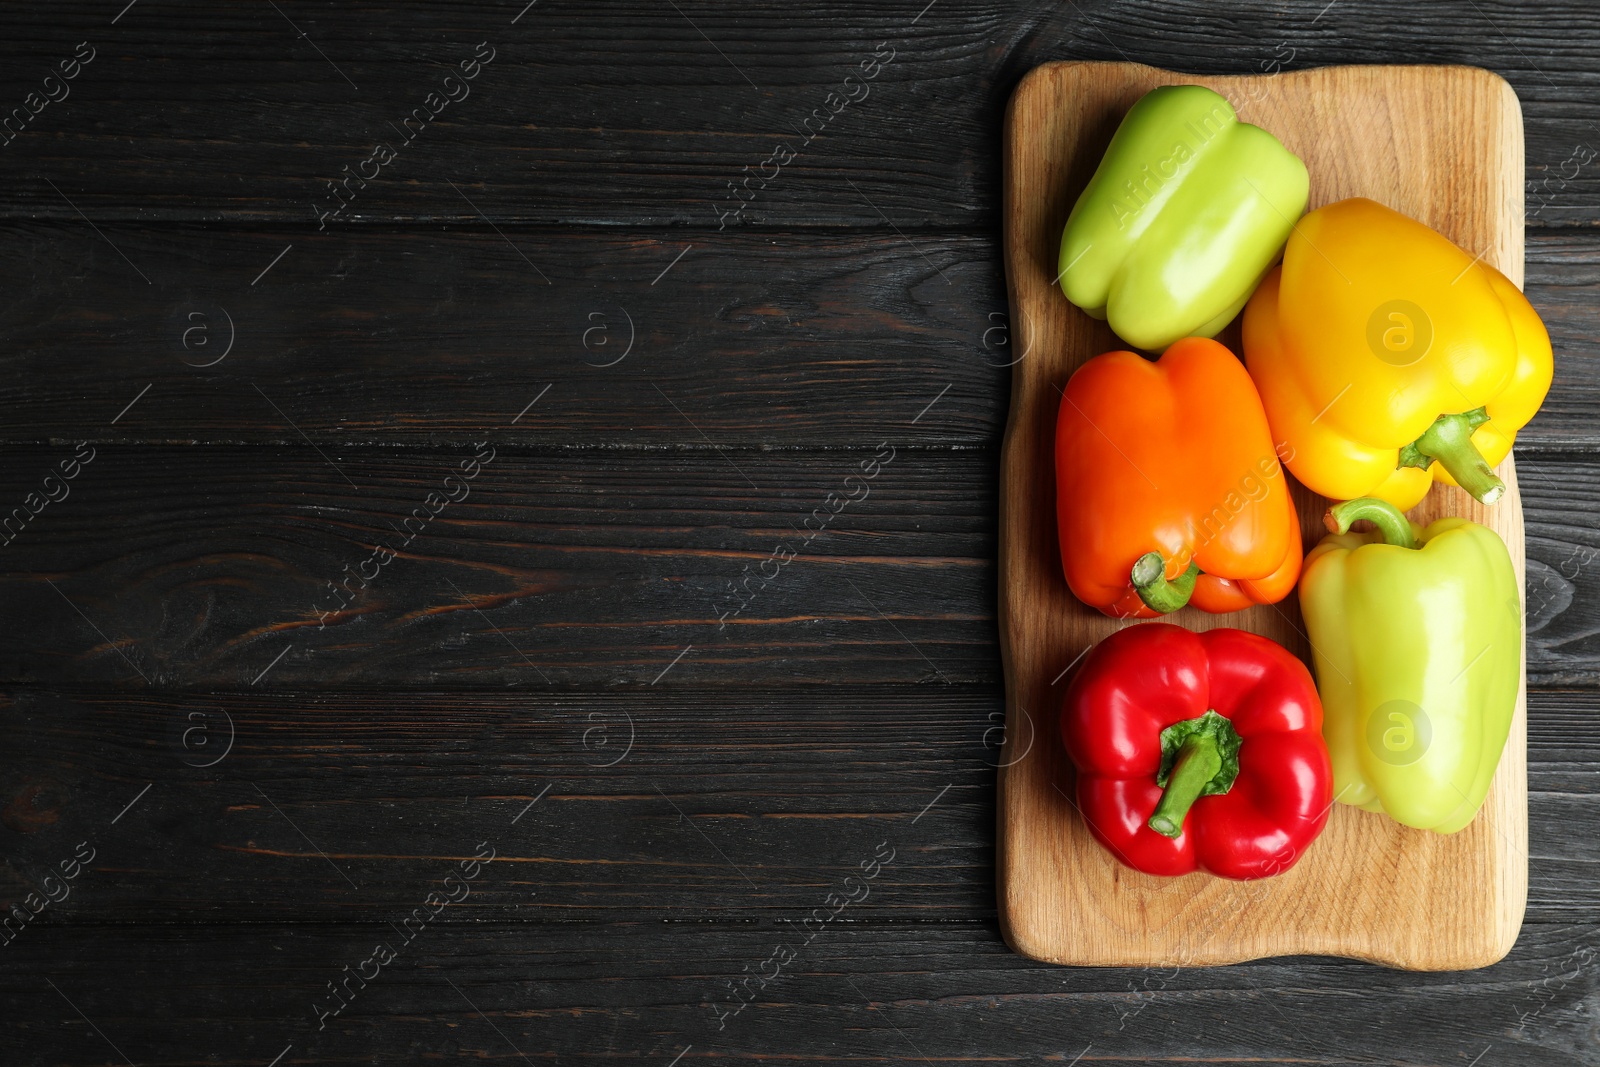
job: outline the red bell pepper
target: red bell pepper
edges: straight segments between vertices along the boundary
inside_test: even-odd
[[[1168,623],[1148,623],[1123,628],[1099,643],[1086,658],[1065,697],[1061,721],[1063,744],[1077,769],[1076,802],[1093,835],[1126,865],[1151,874],[1178,875],[1201,869],[1231,879],[1254,879],[1280,873],[1292,866],[1325,826],[1331,802],[1331,764],[1321,733],[1323,712],[1311,675],[1300,660],[1269,639],[1237,629],[1216,629],[1197,634]]]

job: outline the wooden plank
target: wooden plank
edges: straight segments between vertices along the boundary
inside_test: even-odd
[[[1540,224],[1583,225],[1600,214],[1600,171],[1579,148],[1600,146],[1588,104],[1596,85],[1591,46],[1597,20],[1582,0],[1525,4],[1496,0],[1415,5],[1400,12],[1375,0],[1252,0],[1217,12],[1142,0],[1093,9],[1035,1],[823,6],[798,19],[792,6],[763,0],[728,10],[631,2],[606,5],[601,21],[628,31],[599,33],[589,6],[544,3],[513,22],[523,5],[466,3],[431,10],[290,4],[281,13],[219,7],[200,11],[143,0],[127,13],[77,1],[8,11],[0,46],[0,99],[9,114],[85,39],[98,51],[60,103],[48,104],[0,154],[0,216],[78,220],[77,208],[96,219],[272,221],[314,227],[330,181],[362,162],[427,95],[484,39],[498,52],[463,101],[446,105],[342,216],[357,223],[405,218],[483,225],[477,209],[505,221],[682,226],[709,235],[734,202],[726,185],[761,173],[777,145],[804,141],[802,124],[818,108],[830,121],[765,187],[753,180],[744,223],[761,229],[819,225],[881,226],[885,214],[903,229],[998,221],[998,112],[1021,74],[1047,59],[1126,59],[1205,73],[1258,73],[1344,63],[1473,63],[1505,74],[1523,97],[1529,119],[1528,173]],[[828,98],[884,42],[896,52],[864,97],[833,115]]]
[[[1600,578],[1600,533],[1595,530],[1594,508],[1582,502],[1591,485],[1600,491],[1600,472],[1590,465],[1587,454],[1555,453],[1524,456],[1519,462],[1527,520],[1528,553],[1525,604],[1530,678],[1547,685],[1595,685],[1597,676],[1586,668],[1590,656],[1600,653],[1600,641],[1596,640],[1597,593],[1590,584]]]
[[[896,448],[897,433],[888,426],[853,448],[818,452],[724,452],[702,443],[677,449],[497,453],[456,503],[433,504],[474,449],[438,450],[276,448],[101,448],[70,484],[42,480],[76,453],[73,444],[9,451],[0,479],[7,519],[35,493],[43,508],[9,545],[0,584],[0,678],[169,686],[650,686],[671,666],[661,685],[819,681],[952,683],[996,675],[992,613],[992,456]],[[380,566],[378,549],[400,553]],[[71,494],[53,504],[42,493]]]
[[[1072,964],[1216,964],[1264,956],[1309,953],[1355,957],[1416,970],[1487,966],[1510,950],[1524,914],[1528,881],[1525,723],[1520,696],[1517,716],[1485,804],[1473,824],[1450,837],[1404,827],[1382,815],[1335,804],[1324,833],[1291,870],[1243,886],[1202,873],[1167,879],[1126,869],[1093,838],[1063,786],[1072,775],[1058,746],[1039,747],[1000,772],[998,897],[1009,944],[1030,957]],[[1115,345],[1107,327],[1065,303],[1054,283],[1056,246],[1066,217],[1126,108],[1154,86],[1186,81],[1188,77],[1130,64],[1053,64],[1035,70],[1016,90],[1007,118],[1007,274],[1021,346],[1037,346],[1043,357],[1019,365],[1001,467],[1000,619],[1011,722],[1048,703],[1060,665],[1122,625],[1074,599],[1062,579],[1051,495],[1059,386],[1081,363]],[[1266,78],[1194,79],[1231,96],[1244,120],[1261,123],[1308,163],[1312,208],[1350,196],[1370,196],[1423,220],[1486,258],[1520,285],[1522,273],[1522,119],[1511,87],[1493,74],[1469,68],[1345,67]],[[1520,579],[1524,556],[1522,516],[1512,459],[1500,468],[1508,490],[1497,508],[1485,508],[1457,490],[1439,486],[1411,515],[1419,523],[1454,513],[1490,526],[1505,539]],[[1228,625],[1261,633],[1306,654],[1294,598],[1221,617],[1186,608],[1171,619],[1196,630]],[[1304,535],[1313,544],[1325,501],[1296,488]],[[1173,926],[1194,930],[1174,940]]]
[[[895,840],[894,877],[851,906],[850,918],[908,922],[993,920],[994,777],[1002,734],[1003,692],[994,686],[675,687],[665,684],[608,691],[477,690],[128,693],[25,687],[5,693],[0,712],[8,726],[6,776],[0,790],[0,907],[23,902],[85,840],[98,853],[86,876],[38,921],[70,924],[384,920],[416,904],[417,891],[487,835],[500,851],[496,873],[447,914],[462,921],[714,917],[752,921],[816,907],[894,827],[913,822],[917,836]],[[1600,840],[1572,830],[1600,816],[1600,692],[1535,692],[1530,702],[1531,920],[1587,923],[1600,902],[1592,870],[1600,858]],[[1053,706],[1036,716],[1033,744],[1056,745]]]
[[[0,1034],[0,1052],[17,1067],[120,1063],[112,1044],[137,1063],[264,1067],[288,1047],[282,1063],[299,1065],[449,1061],[606,1064],[624,1060],[687,1067],[765,1060],[798,1065],[992,1063],[998,1058],[1105,1064],[1467,1064],[1473,1059],[1516,1067],[1578,1067],[1592,1062],[1592,1001],[1598,991],[1592,925],[1529,925],[1509,959],[1482,972],[1418,976],[1334,961],[1264,961],[1226,968],[1068,969],[1040,966],[1007,952],[992,925],[854,923],[845,911],[806,944],[783,919],[718,925],[687,914],[682,922],[629,924],[455,923],[435,920],[406,943],[389,924],[254,924],[30,929],[5,951],[0,993],[8,1024]],[[363,986],[351,978],[349,1006],[320,1026],[316,1007],[333,1005],[326,983],[352,975],[380,942],[398,953]],[[728,983],[756,976],[780,944],[796,955],[764,989],[750,980],[752,1003],[733,1015]],[[477,881],[486,884],[502,874],[491,864]],[[895,878],[891,865],[874,884]],[[412,887],[420,898],[433,879]]]
[[[917,24],[914,4],[866,16],[840,4],[801,20],[777,4],[737,11],[637,3],[614,6],[605,21],[628,32],[596,33],[596,14],[583,6],[545,5],[518,17],[521,5],[474,3],[433,10],[349,10],[300,4],[282,10],[184,13],[147,2],[111,29],[107,13],[92,4],[64,5],[52,19],[9,16],[21,45],[4,62],[7,104],[18,103],[85,36],[99,49],[62,103],[48,106],[6,150],[0,165],[30,176],[26,193],[0,202],[0,214],[63,218],[105,218],[267,220],[311,225],[337,202],[324,183],[376,172],[330,229],[401,218],[482,224],[480,210],[498,221],[692,226],[704,232],[742,223],[725,215],[744,205],[744,223],[882,222],[873,203],[896,210],[896,221],[913,228],[930,212],[967,214],[983,202],[975,157],[953,174],[955,130],[977,144],[988,121],[983,99],[948,88],[967,83],[989,64],[981,46],[1001,11]],[[483,42],[496,53],[459,101],[428,105],[429,92],[464,94],[443,82]],[[423,127],[402,122],[425,105],[439,113]],[[395,156],[380,169],[368,163],[379,143]],[[798,153],[780,170],[772,158],[779,143]]]
[[[989,885],[992,764],[997,759],[1001,702],[993,687],[897,687],[874,694],[827,688],[711,690],[662,686],[598,693],[553,693],[526,686],[490,692],[206,693],[185,698],[19,690],[4,703],[13,731],[0,833],[7,864],[0,901],[20,900],[85,838],[101,852],[77,893],[52,910],[51,919],[92,923],[376,918],[411,907],[424,885],[487,837],[500,849],[494,872],[451,915],[490,919],[764,914],[819,905],[893,827],[915,823],[916,838],[898,837],[895,889],[855,903],[853,917],[968,918],[993,912]]]
[[[1536,419],[1518,435],[1518,449],[1555,448],[1594,450],[1600,447],[1600,428],[1593,415],[1600,405],[1600,321],[1594,321],[1600,302],[1600,236],[1594,229],[1541,231],[1529,230],[1526,292],[1548,327],[1556,357],[1555,377],[1550,392]]]
[[[465,444],[503,430],[502,440],[569,445],[656,445],[706,441],[779,446],[856,444],[892,431],[903,443],[988,442],[1002,424],[1008,363],[1002,282],[990,238],[961,234],[913,246],[895,232],[837,235],[733,234],[714,241],[598,229],[517,231],[513,241],[491,231],[388,229],[329,235],[145,225],[99,227],[109,242],[81,224],[22,224],[0,229],[0,280],[15,297],[0,314],[0,365],[6,373],[6,421],[0,439],[301,443],[300,431],[320,444],[385,442]],[[113,426],[110,421],[148,386],[149,393]],[[155,281],[157,296],[140,280],[129,260]],[[536,396],[539,404],[508,426]]]
[[[550,388],[513,432],[517,442],[591,446],[696,441],[694,426],[719,443],[781,447],[850,445],[894,422],[908,443],[989,445],[1004,428],[1011,364],[1026,356],[1010,348],[999,246],[988,233],[923,234],[914,245],[896,232],[728,234],[713,242],[595,229],[517,231],[515,249],[494,232],[368,228],[335,237],[148,224],[101,226],[114,248],[80,222],[0,225],[0,280],[14,297],[0,314],[0,362],[9,384],[0,441],[302,442],[262,393],[323,447],[366,443],[467,444]],[[1518,446],[1600,449],[1600,431],[1590,413],[1600,401],[1600,231],[1537,231],[1530,236],[1528,293],[1552,332],[1559,358],[1554,388]],[[154,300],[117,248],[154,279],[162,297]],[[108,422],[148,385],[151,391],[114,426]]]

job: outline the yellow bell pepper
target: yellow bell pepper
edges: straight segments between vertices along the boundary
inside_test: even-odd
[[[1494,503],[1505,489],[1491,469],[1510,453],[1516,432],[1536,414],[1552,382],[1553,360],[1548,332],[1527,299],[1504,275],[1425,225],[1370,200],[1357,198],[1325,206],[1299,219],[1288,242],[1282,265],[1268,274],[1246,307],[1243,337],[1246,364],[1258,387],[1274,437],[1292,473],[1313,491],[1336,500],[1375,496],[1405,511],[1421,501],[1435,480],[1460,486],[1482,502]]]

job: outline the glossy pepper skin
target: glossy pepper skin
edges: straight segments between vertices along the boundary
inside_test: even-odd
[[[1227,99],[1197,84],[1155,88],[1133,105],[1116,132],[1101,163],[1073,209],[1063,233],[1059,257],[1060,283],[1067,298],[1096,318],[1107,319],[1116,334],[1134,347],[1154,351],[1188,335],[1211,337],[1232,320],[1283,247],[1292,225],[1306,207],[1309,186],[1306,166],[1265,130],[1239,121]]]
[[[1107,352],[1084,363],[1067,383],[1059,409],[1056,440],[1057,512],[1061,554],[1067,583],[1077,598],[1113,617],[1154,617],[1191,602],[1207,612],[1222,613],[1280,600],[1290,593],[1299,575],[1302,550],[1298,520],[1255,388],[1244,368],[1225,346],[1202,337],[1179,340],[1154,362],[1129,351]]]
[[[1332,760],[1335,794],[1341,802],[1385,813],[1405,825],[1448,834],[1467,826],[1481,807],[1502,754],[1515,711],[1522,670],[1522,619],[1518,581],[1507,549],[1495,531],[1457,517],[1443,518],[1422,529],[1406,521],[1394,507],[1373,497],[1331,507],[1327,521],[1332,531],[1308,555],[1299,595],[1325,710],[1324,733]],[[1378,528],[1369,534],[1348,532],[1351,522],[1368,518]]]
[[[1076,801],[1093,835],[1124,864],[1153,875],[1180,875],[1199,869],[1232,879],[1253,879],[1280,873],[1292,866],[1325,826],[1331,805],[1329,757],[1321,735],[1322,708],[1309,672],[1297,658],[1267,638],[1240,630],[1217,629],[1197,634],[1167,623],[1148,623],[1120,629],[1094,648],[1080,668],[1064,700],[1061,724],[1063,743],[1077,770]]]
[[[1320,208],[1298,221],[1280,267],[1269,273],[1247,306],[1244,322],[1244,359],[1259,388],[1275,438],[1291,448],[1290,471],[1311,490],[1337,501],[1375,495],[1405,512],[1424,497],[1434,480],[1457,484],[1487,504],[1498,499],[1505,487],[1490,469],[1509,455],[1516,432],[1534,416],[1550,387],[1553,367],[1549,335],[1530,303],[1501,273],[1415,220],[1368,199],[1349,199]]]

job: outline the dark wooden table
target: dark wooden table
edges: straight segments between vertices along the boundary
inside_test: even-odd
[[[0,938],[0,1062],[11,1065],[540,1063],[1148,1062],[1499,1065],[1597,1063],[1600,817],[1600,383],[1595,376],[1600,274],[1600,12],[1587,3],[1058,3],[479,3],[411,5],[102,3],[8,5],[0,38],[0,350],[3,380],[0,840],[9,921]],[[1527,115],[1528,293],[1551,327],[1559,364],[1549,403],[1518,443],[1529,538],[1531,896],[1521,939],[1504,963],[1478,972],[1416,975],[1333,959],[1276,959],[1221,969],[1067,970],[1018,959],[998,939],[992,881],[996,745],[1003,698],[995,625],[995,474],[1010,377],[998,228],[1001,109],[1023,72],[1058,58],[1131,59],[1188,71],[1261,73],[1340,63],[1477,63],[1510,79]],[[844,479],[885,455],[864,496]]]

